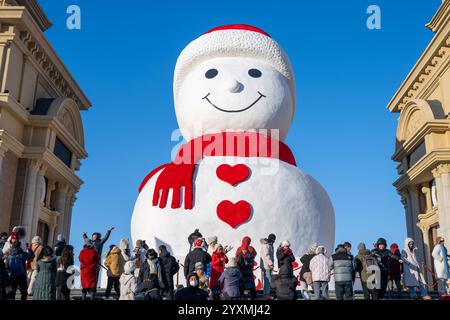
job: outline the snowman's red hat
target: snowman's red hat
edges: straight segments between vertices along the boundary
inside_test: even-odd
[[[187,45],[178,58],[175,69],[174,82],[174,95],[176,99],[181,84],[185,76],[199,63],[209,59],[221,57],[245,57],[261,59],[275,67],[280,73],[286,77],[292,92],[295,102],[295,80],[291,62],[281,46],[264,31],[256,27],[243,24],[232,24],[218,27],[211,29]]]

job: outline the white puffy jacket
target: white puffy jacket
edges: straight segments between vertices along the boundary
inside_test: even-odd
[[[330,281],[330,275],[329,258],[323,254],[320,253],[313,257],[310,262],[310,268],[312,276],[312,280],[315,281],[326,281],[326,282]]]

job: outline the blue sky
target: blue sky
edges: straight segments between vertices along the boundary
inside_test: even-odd
[[[380,0],[316,1],[182,1],[136,1],[40,0],[41,4],[54,25],[46,33],[53,46],[93,103],[93,108],[82,114],[89,158],[83,162],[80,174],[84,182],[73,211],[71,242],[78,247],[82,246],[81,232],[106,231],[111,225],[116,227],[110,242],[118,243],[120,238],[130,236],[130,220],[139,185],[143,177],[156,166],[168,162],[173,144],[169,136],[177,126],[173,108],[172,77],[177,56],[187,43],[214,26],[231,23],[243,23],[255,25],[265,30],[283,46],[291,58],[296,73],[298,98],[296,115],[287,140],[301,168],[316,178],[327,190],[332,200],[336,215],[336,243],[348,240],[355,246],[361,240],[371,245],[380,235],[401,245],[406,234],[403,209],[392,183],[397,177],[394,163],[390,158],[394,151],[397,115],[391,115],[385,107],[434,34],[424,26],[435,13],[441,1]],[[382,30],[366,29],[366,8],[372,4],[380,5],[382,15]],[[81,7],[81,30],[66,29],[66,9],[71,3]],[[191,230],[177,236],[185,239]]]

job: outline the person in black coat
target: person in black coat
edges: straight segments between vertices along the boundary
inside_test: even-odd
[[[274,276],[271,286],[275,291],[277,301],[278,300],[297,300],[298,298],[296,289],[298,284],[298,280],[295,276],[288,274],[289,270],[287,268],[281,269],[278,275]]]
[[[86,232],[83,233],[83,237],[85,244],[87,244],[92,241],[94,248],[101,257],[104,244],[107,242],[111,234],[111,233],[114,229],[114,226],[107,231],[105,237],[104,235],[103,239],[101,233],[95,231],[92,235],[92,239],[89,239]]]
[[[241,251],[236,258],[238,267],[242,275],[241,282],[241,296],[244,296],[244,291],[246,290],[250,291],[250,295],[251,299],[256,299],[256,290],[254,280],[254,276],[253,272],[255,256],[251,253],[247,244],[245,244],[241,247]]]
[[[391,251],[387,249],[387,241],[383,238],[379,238],[376,243],[376,248],[371,251],[372,255],[376,258],[378,265],[380,269],[380,273],[381,279],[380,278],[381,285],[381,289],[375,289],[374,299],[378,300],[379,299],[383,299],[387,289],[388,280],[389,272],[389,266],[391,259],[393,259],[402,263],[402,260],[398,256],[394,255]]]
[[[190,234],[188,238],[189,246],[189,251],[191,251],[193,247],[194,243],[197,239],[203,238],[202,234],[199,231],[199,229],[195,229],[193,233]]]
[[[62,254],[63,250],[66,246],[67,245],[64,237],[62,234],[58,234],[57,239],[57,241],[54,247],[54,250],[55,256],[60,257]]]
[[[195,271],[195,265],[198,261],[199,262],[203,263],[204,267],[204,270],[206,270],[207,266],[212,260],[211,256],[204,250],[203,249],[203,240],[200,238],[196,240],[195,241],[193,245],[193,250],[188,253],[185,259],[184,266],[184,274],[187,279],[188,275],[194,271]]]
[[[278,249],[277,250],[276,254],[278,262],[279,274],[285,274],[290,276],[294,276],[293,269],[293,265],[292,265],[295,260],[295,258],[291,249],[290,250],[290,245],[289,241],[285,240],[283,241],[282,241]]]
[[[167,299],[173,300],[174,296],[174,283],[173,278],[175,274],[179,271],[179,265],[175,258],[168,251],[165,245],[160,245],[159,248],[160,253],[159,257],[165,270],[167,281],[167,288],[165,288],[165,291]]]
[[[197,274],[194,271],[193,273],[189,274],[187,278],[187,286],[184,288],[177,290],[175,294],[175,300],[190,301],[206,301],[208,297],[208,294],[203,290],[198,287],[199,283],[199,279]]]
[[[3,255],[1,251],[0,252],[0,301],[6,300],[6,286],[7,288],[9,278],[8,273],[7,273],[5,264],[3,260]]]

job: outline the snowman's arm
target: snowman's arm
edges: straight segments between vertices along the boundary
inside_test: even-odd
[[[143,180],[140,185],[138,191],[140,193],[150,179],[157,173],[163,169],[170,164],[164,164],[151,171]]]

